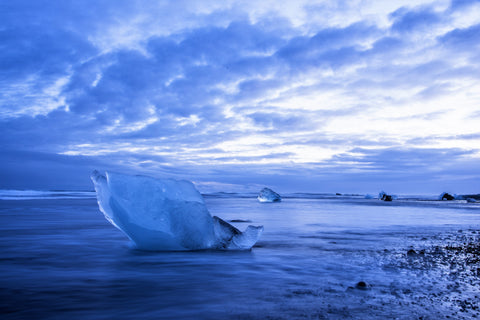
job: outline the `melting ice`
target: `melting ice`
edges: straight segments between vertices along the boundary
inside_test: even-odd
[[[133,241],[137,248],[145,250],[164,250],[168,251],[181,250],[221,249],[238,250],[248,250],[257,242],[263,230],[263,226],[250,226],[242,232],[216,216],[212,217],[207,209],[202,196],[191,182],[166,179],[156,179],[144,176],[133,176],[108,172],[102,176],[98,171],[94,171],[91,176],[97,195],[98,205],[108,221],[123,232]]]

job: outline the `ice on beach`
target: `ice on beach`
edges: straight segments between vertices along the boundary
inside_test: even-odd
[[[191,182],[168,179],[156,179],[144,176],[133,176],[107,172],[104,176],[95,170],[91,176],[97,195],[98,205],[108,221],[126,234],[134,243],[137,248],[145,250],[163,250],[168,251],[214,249],[248,250],[257,242],[263,230],[262,226],[249,226],[243,233],[218,217],[212,217],[207,209],[202,196]]]
[[[257,198],[260,202],[279,202],[281,201],[281,197],[279,194],[268,188],[263,188],[260,192]]]
[[[451,201],[449,200],[454,200],[456,197],[446,192],[444,192],[439,196],[439,200],[446,200]]]
[[[378,198],[383,201],[387,201],[387,202],[391,201],[396,198],[395,196],[387,194],[387,193],[383,191],[382,190],[379,194]]]

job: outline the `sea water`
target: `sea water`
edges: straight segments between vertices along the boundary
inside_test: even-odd
[[[473,301],[480,296],[480,287],[469,286],[469,282],[452,278],[451,266],[435,265],[407,255],[408,250],[420,251],[458,241],[460,235],[468,233],[475,237],[480,227],[480,204],[461,201],[428,201],[417,198],[401,199],[388,202],[356,196],[312,195],[286,195],[280,203],[259,203],[254,195],[221,194],[205,195],[206,204],[212,215],[216,215],[243,230],[249,225],[263,225],[265,230],[259,242],[251,251],[146,252],[134,249],[124,235],[105,220],[92,193],[32,194],[24,197],[8,195],[0,201],[0,315],[2,319],[354,319],[435,319],[449,316],[466,319],[478,315],[478,311],[460,312],[457,300]],[[367,286],[356,286],[363,281]]]

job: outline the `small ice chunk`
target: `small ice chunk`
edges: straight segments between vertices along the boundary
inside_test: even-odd
[[[281,201],[281,197],[279,194],[268,188],[263,188],[260,192],[257,198],[260,202],[279,202]]]
[[[203,198],[191,182],[166,179],[158,179],[142,176],[133,176],[107,172],[105,176],[94,170],[91,176],[97,195],[99,207],[108,221],[126,234],[134,243],[137,248],[147,250],[173,251],[180,250],[227,249],[248,250],[257,242],[264,228],[250,226],[243,233],[226,222],[216,217],[212,218],[205,205]]]
[[[241,232],[236,228],[220,218],[214,215],[213,219],[214,223],[214,227],[215,237],[217,240],[217,247],[220,249],[241,250],[250,249],[258,240],[260,236],[263,231],[263,226],[248,226],[245,232]]]

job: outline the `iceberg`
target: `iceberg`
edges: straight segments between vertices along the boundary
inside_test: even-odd
[[[216,216],[212,217],[207,209],[202,196],[191,182],[183,180],[160,179],[144,176],[136,176],[107,172],[103,175],[96,170],[90,175],[96,190],[98,204],[100,209],[108,221],[127,235],[138,249],[157,251],[176,251],[214,249],[225,250],[249,250],[257,242],[263,231],[263,226],[250,226],[243,232]]]
[[[260,202],[280,202],[281,200],[281,196],[272,190],[268,188],[263,188],[260,192],[257,198]]]

